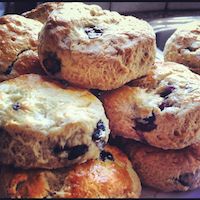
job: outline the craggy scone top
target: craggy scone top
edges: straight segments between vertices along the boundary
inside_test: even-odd
[[[164,55],[165,61],[172,61],[183,64],[187,66],[194,72],[198,74],[200,74],[200,22],[198,21],[193,21],[195,22],[188,23],[180,26],[171,36],[167,41],[164,50]]]
[[[96,5],[88,5],[81,3],[65,3],[58,7],[51,13],[40,34],[39,41],[39,48],[38,48],[40,60],[45,70],[52,75],[69,81],[87,88],[94,88],[106,90],[116,88],[133,79],[145,75],[153,63],[155,55],[155,35],[153,29],[147,22],[138,19],[132,16],[123,16],[116,12],[111,12],[103,9]],[[142,64],[142,68],[138,66]]]
[[[150,145],[165,149],[177,149],[185,147],[195,142],[199,141],[200,117],[199,119],[200,113],[200,76],[192,72],[185,66],[171,62],[166,62],[164,63],[156,63],[156,67],[152,70],[150,74],[143,78],[132,82],[125,86],[105,95],[104,100],[104,106],[108,117],[110,121],[110,127],[114,135],[120,135],[124,137],[148,142]]]
[[[42,28],[42,24],[38,21],[26,18],[22,16],[16,15],[6,15],[1,17],[0,18],[0,81],[15,77],[21,74],[32,73],[44,73],[40,65],[37,52],[38,42],[38,34]]]

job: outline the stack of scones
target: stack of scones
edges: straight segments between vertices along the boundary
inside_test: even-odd
[[[173,62],[155,62],[156,46],[155,34],[151,26],[146,22],[131,16],[125,16],[103,9],[96,5],[88,5],[81,3],[52,2],[41,4],[31,11],[18,15],[7,15],[0,17],[0,150],[0,197],[25,198],[139,198],[141,194],[141,183],[163,191],[185,191],[200,187],[200,76],[190,71],[186,66]]]

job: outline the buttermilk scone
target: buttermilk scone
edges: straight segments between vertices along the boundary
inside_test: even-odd
[[[98,157],[99,153],[107,142],[109,133],[108,121],[105,115],[104,109],[101,102],[93,95],[86,90],[70,87],[62,88],[62,86],[44,77],[37,75],[30,74],[28,75],[23,75],[14,79],[2,82],[0,85],[0,163],[5,164],[12,164],[24,168],[36,167],[45,168],[54,168],[66,166],[76,163],[86,162],[86,160]]]
[[[24,170],[16,169],[7,166],[3,166],[0,175],[0,194],[1,198],[46,198],[44,197],[51,198],[139,198],[141,191],[141,183],[131,164],[125,155],[115,147],[107,147],[101,154],[100,159],[90,160],[84,163],[75,165],[70,168],[65,168],[53,170]]]
[[[171,36],[167,41],[164,50],[164,57],[165,61],[172,61],[183,64],[187,66],[194,72],[198,74],[200,74],[200,21],[193,21],[195,22],[185,24],[179,27]]]
[[[41,63],[48,74],[54,77],[65,80],[82,87],[104,90],[108,90],[120,87],[127,82],[147,74],[153,64],[155,56],[155,35],[151,26],[146,22],[131,16],[123,16],[115,12],[111,12],[107,10],[102,10],[98,5],[88,5],[81,3],[65,3],[52,12],[40,33],[39,40],[39,55]]]
[[[25,17],[40,21],[41,23],[45,23],[48,17],[51,13],[53,10],[57,9],[58,6],[61,6],[65,3],[63,2],[46,2],[48,3],[44,3],[40,4],[35,8],[22,14]]]
[[[42,28],[42,24],[38,21],[30,19],[17,15],[6,15],[1,17],[0,18],[0,81],[3,81],[12,78],[16,77],[22,74],[32,73],[45,74],[40,64],[37,51],[38,43],[38,34]]]
[[[164,63],[157,63],[155,69],[153,69],[149,75],[141,79],[115,90],[104,95],[103,99],[104,107],[110,122],[110,127],[113,135],[119,135],[126,138],[130,138],[148,143],[153,146],[156,146],[165,149],[177,149],[185,147],[200,140],[200,76],[192,72],[186,67],[180,64],[169,62]]]
[[[174,191],[183,191],[192,190],[200,186],[200,144],[194,144],[186,148],[178,150],[164,150],[156,148],[146,144],[142,144],[137,142],[130,141],[126,144],[124,149],[129,157],[132,163],[133,167],[136,171],[141,179],[142,184],[167,192]]]

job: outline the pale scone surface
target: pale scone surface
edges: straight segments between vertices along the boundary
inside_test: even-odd
[[[37,51],[38,43],[38,34],[42,28],[42,24],[38,21],[26,18],[22,16],[16,15],[7,15],[0,17],[0,81],[6,80],[12,78],[19,76],[20,74],[33,73],[44,74],[44,72],[40,65]]]
[[[41,63],[46,71],[46,72],[55,77],[67,80],[70,82],[82,87],[105,90],[113,89],[121,86],[125,83],[129,81],[147,74],[147,73],[152,67],[155,56],[155,35],[151,26],[146,22],[131,16],[123,16],[115,12],[111,12],[106,10],[102,10],[98,5],[88,5],[81,3],[66,3],[61,6],[59,6],[51,13],[40,34],[39,41],[39,55]]]
[[[127,138],[144,141],[154,146],[165,149],[180,149],[199,141],[200,135],[200,86],[200,79],[199,75],[193,73],[186,67],[180,64],[169,62],[164,63],[156,63],[155,69],[147,76],[132,82],[130,84],[106,94],[103,99],[105,110],[110,121],[110,125],[113,135],[120,135]]]
[[[109,134],[108,121],[105,115],[103,107],[100,101],[94,96],[86,90],[68,87],[64,88],[60,85],[42,76],[31,74],[29,75],[23,75],[17,78],[4,82],[0,84],[0,116],[1,138],[0,147],[2,156],[0,160],[4,163],[14,163],[25,168],[34,167],[44,167],[51,168],[68,165],[74,162],[80,162],[97,156],[99,152],[98,146],[102,144],[92,139],[92,135],[98,128],[100,132],[100,138],[98,138],[102,143],[106,143]],[[71,149],[68,149],[79,145],[80,151],[86,151],[86,156],[77,157],[77,159],[67,160],[67,155]]]
[[[178,191],[183,191],[194,190],[200,186],[200,147],[199,143],[195,144],[183,149],[177,150],[164,150],[153,147],[152,146],[136,142],[129,142],[125,146],[125,150],[131,161],[134,168],[138,174],[141,180],[142,184],[155,188],[159,190],[167,192]]]
[[[164,50],[164,57],[165,61],[171,61],[183,64],[187,66],[194,72],[198,74],[200,74],[200,28],[200,22],[199,21],[196,21],[182,25],[179,27],[177,29],[170,37],[167,41]]]

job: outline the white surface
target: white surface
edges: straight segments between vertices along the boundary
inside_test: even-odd
[[[200,189],[192,190],[194,191],[184,192],[174,192],[168,193],[160,192],[150,188],[144,187],[143,188],[141,198],[200,198]]]

